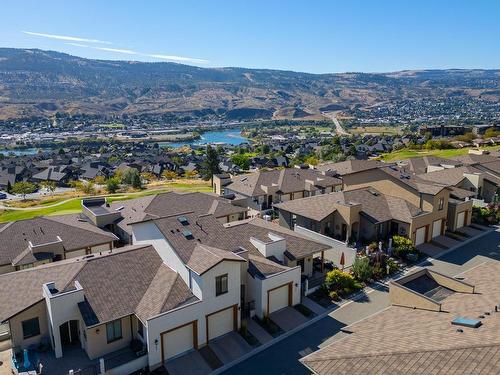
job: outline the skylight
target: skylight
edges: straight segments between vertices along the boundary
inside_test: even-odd
[[[188,225],[189,223],[188,219],[184,216],[181,216],[177,217],[177,220],[183,225]]]
[[[192,239],[193,237],[193,236],[192,232],[188,230],[183,230],[185,231],[182,231],[183,236],[187,239]]]
[[[461,317],[457,317],[450,323],[453,325],[457,325],[472,328],[477,328],[481,326],[482,324],[480,320],[472,319]]]

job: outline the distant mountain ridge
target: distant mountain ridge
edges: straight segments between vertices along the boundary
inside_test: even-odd
[[[277,118],[313,118],[322,112],[350,108],[369,108],[389,101],[425,97],[437,99],[456,95],[495,101],[500,100],[500,70],[436,70],[406,71],[387,73],[362,73],[316,74],[263,69],[227,68],[203,68],[166,62],[150,63],[127,61],[112,61],[85,59],[58,52],[29,49],[0,48],[0,119],[34,116],[50,116],[57,112],[95,114],[131,115],[168,113],[198,117],[210,117],[226,119]]]

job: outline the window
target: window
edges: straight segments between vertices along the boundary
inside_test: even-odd
[[[228,292],[228,276],[226,273],[225,275],[217,276],[216,279],[216,296],[218,296],[224,294]]]
[[[108,343],[109,343],[113,342],[122,338],[122,330],[121,319],[117,319],[119,320],[116,320],[106,324],[107,342]]]
[[[22,324],[23,334],[23,338],[25,339],[36,336],[40,334],[40,330],[39,321],[38,317],[36,317],[31,319],[23,321]]]
[[[439,205],[438,210],[443,210],[444,206],[444,198],[439,198]]]

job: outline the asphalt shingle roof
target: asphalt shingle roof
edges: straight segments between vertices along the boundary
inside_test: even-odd
[[[76,219],[77,215],[63,215],[56,217],[39,217],[26,220],[11,222],[4,226],[0,230],[0,265],[10,264],[28,247],[30,242],[34,245],[55,242],[60,237],[66,251],[81,249],[88,247],[111,242],[117,239],[115,235],[93,226],[86,222],[81,222]]]
[[[270,187],[275,186],[281,192],[286,194],[292,192],[316,190],[319,187],[337,186],[341,184],[341,180],[333,177],[323,175],[319,171],[310,169],[286,168],[280,170],[264,171],[260,171],[235,177],[230,184],[225,187],[231,190],[247,196],[258,196],[266,194],[262,187]]]
[[[165,264],[152,246],[136,246],[121,249],[105,255],[64,261],[16,272],[0,275],[0,320],[5,320],[43,299],[42,284],[54,281],[58,290],[71,290],[74,286],[74,282],[78,281],[83,289],[86,302],[78,307],[85,315],[87,324],[102,323],[135,313],[144,322],[150,318],[186,303],[197,300],[179,275]]]
[[[455,373],[460,374],[500,374],[500,314],[494,312],[494,307],[500,299],[500,262],[487,262],[463,274],[465,281],[475,286],[475,294],[453,293],[442,301],[442,312],[430,311],[396,306],[392,306],[373,316],[347,327],[351,334],[300,360],[316,373],[321,375],[340,374],[378,374],[382,373],[403,374]],[[483,316],[480,328],[463,327],[461,332],[450,322],[457,316],[472,318]]]

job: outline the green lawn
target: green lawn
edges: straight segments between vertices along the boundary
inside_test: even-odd
[[[75,198],[54,207],[43,207],[48,204],[41,203],[39,209],[25,210],[6,210],[0,213],[0,222],[28,219],[39,216],[61,215],[64,214],[77,213],[81,212],[81,198]],[[187,192],[212,192],[211,188],[209,184],[205,185],[184,183],[172,183],[167,187],[154,190],[146,190],[136,193],[125,193],[113,195],[108,197],[109,202],[136,198],[173,190]],[[53,201],[49,203],[54,205],[58,201]]]
[[[469,148],[463,148],[461,149],[432,150],[410,150],[406,149],[399,151],[390,153],[382,154],[381,159],[385,161],[392,161],[411,158],[415,157],[430,156],[434,156],[446,158],[456,156],[465,155],[469,153]],[[500,146],[490,146],[482,148],[489,150],[499,149]]]

